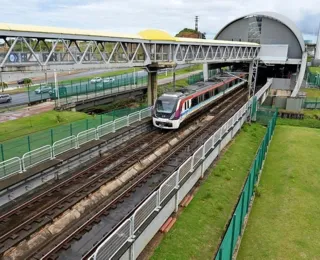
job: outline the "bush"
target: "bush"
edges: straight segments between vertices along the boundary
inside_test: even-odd
[[[32,80],[29,78],[25,78],[24,80],[24,84],[27,85],[28,85],[32,84]]]
[[[56,119],[57,123],[61,123],[65,120],[64,119],[59,113],[57,116],[56,114]]]
[[[6,87],[7,89],[8,87],[7,83],[3,82],[1,83],[0,81],[0,86],[2,90],[2,93]]]

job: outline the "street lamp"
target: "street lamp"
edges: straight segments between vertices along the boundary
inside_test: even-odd
[[[54,69],[54,74],[55,86],[55,90],[58,101],[58,106],[60,109],[60,102],[59,91],[58,87],[57,78],[56,69]]]

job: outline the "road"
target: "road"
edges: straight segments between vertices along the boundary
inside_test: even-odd
[[[50,98],[49,93],[37,94],[33,91],[30,91],[29,95],[28,96],[28,92],[11,95],[12,99],[13,100],[9,103],[4,103],[0,104],[0,108],[7,108],[22,105],[28,104],[30,99],[30,101],[45,100]],[[96,70],[92,71],[90,71],[82,72],[80,77],[100,74],[106,71],[106,70]],[[115,80],[132,77],[132,73],[128,73],[130,74],[124,74],[120,76],[114,76]],[[59,81],[71,79],[75,79],[75,75],[66,75],[59,78]],[[143,71],[136,72],[137,77],[142,77],[147,75],[147,72],[143,70]],[[191,65],[187,64],[185,65],[181,65],[177,66],[177,69],[181,69],[189,66]],[[159,75],[165,73],[165,71],[159,71]],[[78,88],[76,87],[81,85],[73,84],[74,88]],[[97,84],[97,88],[101,85]],[[50,82],[50,80],[47,81]],[[79,75],[81,74],[76,74]],[[171,80],[170,78],[169,81]],[[69,86],[64,86],[67,87]]]

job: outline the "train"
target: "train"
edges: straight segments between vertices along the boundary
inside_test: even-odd
[[[247,73],[238,73],[237,75],[225,77],[216,77],[212,80],[195,84],[182,89],[178,92],[173,92],[165,93],[158,98],[156,100],[152,109],[153,126],[164,129],[177,129],[180,127],[181,123],[201,109],[205,106],[220,98],[226,94],[242,86],[247,83]]]

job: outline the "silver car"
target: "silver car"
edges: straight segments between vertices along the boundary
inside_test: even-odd
[[[0,103],[6,103],[11,102],[12,98],[9,94],[0,94]]]
[[[41,86],[41,87],[36,89],[35,92],[36,94],[49,93],[49,92],[52,88],[49,86]]]

